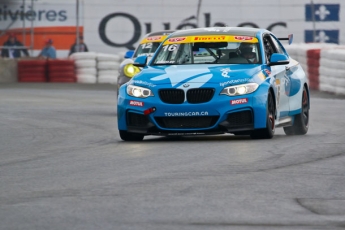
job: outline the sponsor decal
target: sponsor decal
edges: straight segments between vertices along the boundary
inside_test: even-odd
[[[172,64],[177,62],[173,60],[174,61],[157,61],[157,64]]]
[[[227,74],[231,71],[230,68],[227,68],[219,70],[223,73],[221,75],[224,77],[229,78],[231,77]]]
[[[133,106],[140,106],[140,107],[144,106],[144,102],[138,101],[130,100],[129,104]]]
[[[163,37],[161,36],[155,36],[151,37],[148,37],[147,40],[150,41],[156,41],[161,39]]]
[[[258,76],[261,80],[265,80],[266,79],[266,75],[262,72],[261,71],[258,75]]]
[[[198,112],[165,112],[164,115],[168,117],[181,116],[206,116],[208,115],[208,111],[202,111]]]
[[[243,79],[229,80],[230,81],[222,82],[221,81],[220,86],[223,87],[227,85],[238,84],[246,82],[250,79],[249,78],[245,78]]]
[[[246,41],[253,40],[253,37],[245,36],[235,36],[234,38],[237,40]]]
[[[140,80],[133,80],[133,83],[138,84],[144,85],[150,87],[154,87],[157,85],[152,84],[152,83]]]
[[[194,37],[193,41],[224,41],[226,38],[226,36],[198,36]]]
[[[220,30],[216,28],[204,28],[204,30],[208,31],[219,32]]]
[[[154,53],[142,53],[144,54],[140,54],[136,57],[142,56],[145,56],[152,57]]]
[[[67,10],[56,10],[57,6],[53,5],[52,4],[52,9],[46,8],[43,10],[38,10],[34,9],[30,6],[24,10],[24,6],[19,4],[14,3],[12,3],[16,1],[7,1],[8,2],[9,5],[3,4],[5,1],[1,1],[0,10],[0,21],[19,21],[19,20],[23,21],[27,20],[28,21],[33,21],[38,22],[42,21],[55,22],[62,22],[67,21],[68,17],[68,13]]]
[[[181,42],[185,40],[187,38],[185,37],[178,37],[174,38],[169,38],[168,41],[171,42]]]
[[[195,132],[191,133],[168,133],[168,136],[178,136],[193,135],[204,135],[207,133],[201,132]]]
[[[241,99],[231,100],[230,103],[231,105],[244,104],[248,103],[248,99],[247,98],[243,98]]]

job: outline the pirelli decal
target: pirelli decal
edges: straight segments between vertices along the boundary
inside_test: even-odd
[[[208,42],[222,41],[221,42],[227,41],[226,38],[228,36],[197,36],[193,37],[193,42],[199,42],[197,41]]]
[[[242,42],[244,41],[248,43],[258,43],[258,39],[256,37],[244,36],[221,35],[220,35],[197,35],[199,36],[194,36],[176,37],[170,38],[164,42],[164,45],[170,44],[183,43],[187,43],[206,42]]]

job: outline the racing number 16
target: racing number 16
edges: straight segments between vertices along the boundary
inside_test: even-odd
[[[172,45],[167,45],[163,47],[163,50],[166,51],[172,51],[176,50],[177,46],[177,44],[170,44]]]

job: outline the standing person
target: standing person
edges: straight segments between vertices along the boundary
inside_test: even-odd
[[[83,36],[79,36],[79,46],[77,45],[77,41],[71,46],[70,51],[68,56],[69,56],[74,53],[79,52],[88,52],[88,48],[86,44],[84,42]]]
[[[11,33],[8,38],[8,39],[3,45],[4,47],[1,52],[1,57],[14,58],[20,58],[21,56],[21,52],[23,52],[25,56],[29,57],[29,54],[27,50],[20,41],[18,41],[15,35],[16,34]],[[5,48],[6,47],[8,48]]]
[[[53,44],[53,40],[51,39],[47,39],[46,42],[46,44],[44,48],[43,48],[38,56],[38,58],[52,59],[56,59],[56,50],[54,46],[51,44]]]

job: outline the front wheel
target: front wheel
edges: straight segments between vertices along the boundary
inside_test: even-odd
[[[120,138],[125,141],[142,141],[144,137],[144,135],[132,133],[126,132],[128,131],[119,130]]]
[[[310,106],[309,103],[309,99],[306,87],[304,87],[302,97],[302,110],[300,114],[296,115],[294,121],[293,125],[288,127],[284,127],[284,131],[286,135],[303,135],[307,133],[308,132],[309,124],[309,110]]]
[[[252,139],[271,139],[273,136],[275,132],[275,108],[273,96],[270,90],[268,93],[267,101],[266,114],[266,128],[260,129],[259,129],[252,131],[250,135]]]

